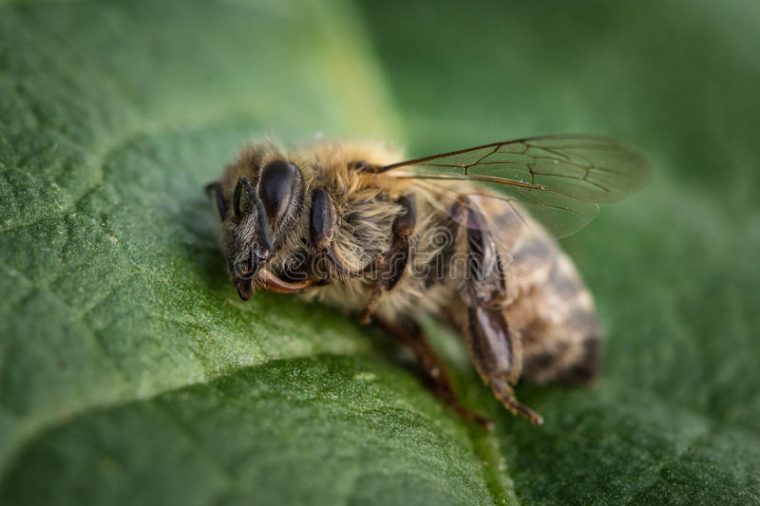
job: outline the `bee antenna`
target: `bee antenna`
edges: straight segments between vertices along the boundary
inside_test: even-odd
[[[227,216],[227,206],[224,200],[221,183],[217,181],[206,184],[204,190],[207,196],[211,196],[213,194],[215,199],[218,211],[221,219],[225,220]]]

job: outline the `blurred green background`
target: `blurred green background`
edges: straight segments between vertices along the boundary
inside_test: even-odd
[[[751,1],[530,2],[274,1],[111,1],[93,2],[0,2],[0,501],[4,504],[610,504],[760,504],[760,266],[759,172],[760,94],[760,5]],[[329,136],[390,140],[418,155],[526,135],[573,132],[604,133],[641,147],[652,159],[655,174],[646,189],[620,205],[606,207],[588,228],[563,242],[592,288],[608,332],[603,379],[591,389],[520,386],[520,398],[543,414],[547,424],[536,429],[504,412],[469,372],[460,347],[448,353],[466,399],[498,422],[488,435],[454,417],[422,387],[412,367],[401,367],[384,339],[323,307],[263,294],[243,305],[226,279],[215,243],[213,214],[200,189],[249,137],[267,135],[292,143],[308,141],[317,131]]]

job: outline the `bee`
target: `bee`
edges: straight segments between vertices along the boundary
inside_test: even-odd
[[[599,374],[603,331],[590,294],[571,260],[554,240],[579,230],[595,216],[600,204],[615,202],[640,187],[648,172],[647,160],[636,150],[606,137],[589,135],[557,135],[505,141],[403,161],[399,151],[383,144],[320,141],[305,148],[286,150],[266,141],[244,147],[235,161],[227,165],[221,179],[207,185],[207,192],[214,198],[221,225],[221,245],[228,272],[241,299],[247,300],[259,289],[323,301],[366,324],[374,321],[413,350],[435,393],[459,414],[484,426],[490,421],[462,406],[441,361],[426,340],[420,322],[423,316],[451,323],[464,339],[478,374],[506,409],[541,425],[541,415],[519,402],[513,389],[520,378],[539,384],[551,382],[588,383]]]

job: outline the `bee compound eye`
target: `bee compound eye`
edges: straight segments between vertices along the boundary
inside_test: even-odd
[[[284,160],[275,160],[263,166],[258,186],[258,194],[271,224],[278,224],[292,216],[303,201],[304,181],[302,172],[294,163]]]

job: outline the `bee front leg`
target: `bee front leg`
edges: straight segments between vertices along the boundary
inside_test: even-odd
[[[355,270],[346,267],[344,262],[335,254],[332,248],[332,242],[335,234],[336,224],[334,206],[326,190],[319,188],[312,192],[309,227],[311,244],[318,254],[323,255],[338,271],[342,275],[346,277],[360,277],[376,268],[376,261],[372,260],[365,266]]]
[[[484,382],[490,386],[496,398],[512,413],[524,416],[537,425],[543,423],[541,416],[517,401],[512,387],[519,379],[522,368],[522,344],[519,336],[510,330],[502,308],[507,295],[503,265],[498,250],[482,213],[464,198],[453,206],[452,215],[457,223],[466,223],[467,265],[465,284],[465,293],[461,295],[468,308],[464,332],[467,339],[469,350],[478,372]]]
[[[398,341],[412,350],[428,381],[429,386],[436,396],[444,402],[456,413],[460,416],[479,425],[488,430],[492,429],[492,422],[488,418],[474,412],[462,405],[457,396],[452,382],[442,361],[427,341],[420,326],[413,322],[405,320],[390,324],[382,321],[378,322],[381,328]]]
[[[399,282],[405,271],[412,254],[411,247],[411,236],[413,235],[416,223],[416,207],[414,195],[405,195],[396,200],[403,209],[395,219],[392,225],[392,238],[390,250],[385,254],[380,267],[380,277],[365,309],[359,317],[359,321],[364,324],[368,324],[371,320],[372,315],[376,310],[385,292],[392,290]]]

